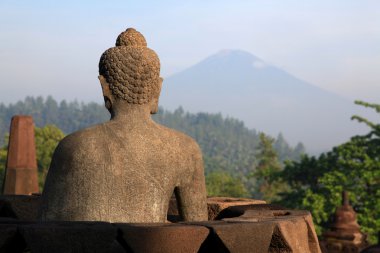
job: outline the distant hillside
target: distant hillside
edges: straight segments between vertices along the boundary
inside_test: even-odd
[[[13,104],[5,105],[1,103],[0,106],[0,130],[1,142],[3,134],[9,131],[10,118],[14,115],[19,114],[32,115],[36,126],[41,127],[47,124],[53,124],[59,127],[64,133],[70,133],[79,129],[105,121],[110,118],[109,114],[103,105],[100,105],[96,103],[80,103],[76,101],[72,102],[67,102],[64,100],[59,103],[50,96],[46,99],[39,97],[36,98],[32,97],[28,97],[23,100],[25,101],[19,101]]]
[[[352,102],[332,93],[328,92],[299,79],[280,69],[267,64],[262,60],[247,52],[236,50],[225,50],[209,57],[197,64],[164,80],[162,93],[160,101],[165,108],[173,110],[181,105],[191,112],[197,112],[204,111],[214,113],[220,112],[224,115],[228,115],[243,120],[248,127],[257,129],[275,135],[281,132],[294,144],[300,141],[304,143],[309,151],[316,152],[328,149],[335,145],[347,140],[353,135],[366,132],[366,128],[350,121],[350,117],[354,114],[363,114]]]
[[[160,108],[159,113],[153,119],[162,124],[186,133],[196,139],[200,145],[203,152],[207,171],[222,170],[233,172],[238,172],[243,174],[255,167],[255,156],[259,138],[256,130],[251,130],[246,127],[243,122],[232,118],[225,118],[218,114],[200,113],[194,114],[185,112],[181,107],[172,112]],[[68,134],[79,129],[105,121],[109,119],[109,115],[104,106],[94,103],[87,104],[75,102],[68,102],[64,101],[57,103],[53,98],[49,97],[46,100],[41,97],[34,98],[29,97],[24,100],[7,106],[0,103],[0,135],[3,136],[8,131],[11,117],[17,114],[25,114],[33,116],[36,126],[41,127],[47,124],[54,124]],[[279,135],[274,144],[274,148],[279,152],[280,160],[291,159],[298,159],[301,153],[305,152],[302,144],[298,144],[296,148],[289,146],[283,136]]]

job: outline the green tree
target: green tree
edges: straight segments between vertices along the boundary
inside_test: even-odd
[[[39,184],[40,190],[42,190],[45,180],[50,164],[53,153],[60,140],[65,136],[63,132],[60,129],[53,125],[47,125],[41,128],[35,127],[35,139],[36,145],[37,161],[39,176]]]
[[[7,153],[8,145],[9,135],[7,134],[5,134],[4,139],[4,143],[8,143],[7,144],[0,147],[0,178],[1,188],[0,188],[2,191],[2,185],[4,180],[5,172],[7,157]]]
[[[272,145],[274,150],[277,152],[277,156],[280,161],[284,159],[284,157],[289,157],[288,155],[292,153],[293,150],[292,149],[288,143],[286,141],[282,133],[279,133],[275,141],[274,139]]]
[[[291,187],[291,191],[282,195],[282,204],[289,207],[307,209],[311,211],[315,220],[318,233],[321,233],[326,227],[329,218],[341,201],[341,193],[344,189],[350,192],[350,199],[351,203],[358,214],[358,219],[363,231],[369,234],[370,241],[375,242],[375,235],[380,229],[380,180],[380,124],[376,124],[367,120],[359,116],[353,116],[352,119],[367,124],[370,128],[370,132],[362,136],[354,136],[347,142],[332,149],[331,151],[321,155],[317,158],[314,157],[304,156],[300,162],[289,162],[282,173],[283,177]],[[356,104],[375,109],[380,114],[380,105],[357,101]]]
[[[285,139],[282,133],[279,133],[277,137],[274,141],[273,143],[273,147],[277,154],[278,160],[282,163],[286,161],[287,160],[300,160],[302,154],[306,153],[304,145],[302,143],[298,143],[294,148],[289,145]]]
[[[50,165],[51,159],[54,151],[60,140],[64,137],[64,133],[60,129],[53,125],[47,125],[41,128],[35,127],[35,135],[36,153],[37,159],[38,173],[39,185],[40,191],[42,191],[48,169]],[[7,145],[3,145],[0,149],[0,182],[3,182],[6,164],[7,154]],[[5,139],[5,143],[8,143],[9,136],[10,135],[6,134]]]
[[[279,201],[279,194],[287,190],[287,186],[277,175],[282,169],[281,165],[278,159],[277,154],[273,147],[274,139],[270,137],[265,135],[264,133],[260,133],[260,142],[258,148],[258,152],[256,156],[257,161],[257,165],[255,170],[252,175],[256,181],[256,189],[257,197],[265,200],[269,202],[275,202]]]
[[[233,176],[226,172],[219,171],[215,171],[206,175],[206,184],[208,196],[212,196],[235,197],[248,197],[248,192],[241,180],[238,178]]]
[[[7,148],[8,147],[4,146],[0,148],[0,182],[3,183],[3,181],[5,170],[7,155]]]

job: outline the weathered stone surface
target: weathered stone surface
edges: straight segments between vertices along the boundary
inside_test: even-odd
[[[233,218],[225,218],[224,221],[231,222],[249,222],[261,224],[264,223],[272,223],[274,227],[268,252],[284,252],[301,253],[306,252],[319,253],[321,252],[317,236],[315,232],[310,213],[306,211],[280,210],[262,210],[258,209],[254,210],[246,210],[243,215]]]
[[[285,239],[279,228],[276,226],[273,231],[273,232],[270,244],[268,251],[270,253],[293,253],[290,246],[286,240]],[[305,251],[308,252],[310,251]]]
[[[132,252],[136,253],[143,252],[212,252],[235,252],[282,253],[286,252],[319,253],[320,250],[310,214],[304,211],[251,209],[245,211],[242,216],[220,220],[197,222],[183,222],[175,224],[161,223],[116,223],[112,224],[100,222],[49,222],[41,223],[12,220],[0,220],[0,233],[3,227],[5,232],[0,234],[0,241],[7,250],[2,252]]]
[[[12,242],[12,239],[16,236],[17,230],[17,225],[9,224],[1,224],[0,222],[0,252],[6,252],[6,250]]]
[[[366,248],[361,251],[360,253],[380,253],[380,231],[378,234],[378,240],[376,245],[373,245]]]
[[[208,212],[209,220],[213,220],[217,217],[220,212],[227,208],[232,206],[251,205],[266,204],[266,202],[262,200],[249,199],[245,198],[241,198],[221,197],[211,197],[207,199]]]
[[[205,240],[209,233],[209,231],[206,227],[180,224],[116,224],[122,230],[122,237],[132,252],[137,253],[149,252],[154,253],[161,253],[194,252],[198,252],[202,244]]]
[[[2,195],[0,198],[0,217],[17,218],[15,219],[33,221],[37,219],[38,209],[41,200],[41,196],[37,195]],[[284,209],[280,206],[269,204],[253,204],[251,205],[245,205],[231,206],[224,209],[219,213],[215,219],[221,219],[242,216],[246,211],[251,210],[280,210]],[[169,206],[168,215],[172,218],[168,221],[177,222],[181,221],[179,216],[175,197],[171,199]],[[207,198],[212,200],[210,202],[208,205],[209,216],[214,218],[215,214],[214,211],[217,209],[212,208],[215,204],[214,198]],[[245,201],[240,203],[252,202],[250,203],[257,203],[256,200],[252,199],[251,201]],[[233,203],[239,202],[239,198],[236,198],[236,201],[230,201]],[[225,198],[228,199],[234,199],[232,198]],[[262,201],[257,201],[259,203]]]
[[[315,248],[315,242],[318,242],[317,238],[314,238],[314,240],[310,240],[308,230],[308,226],[304,219],[300,218],[295,218],[294,217],[287,219],[282,219],[281,221],[277,221],[276,224],[281,234],[289,248],[292,253],[315,252],[321,252]],[[309,241],[313,242],[312,249],[309,246]]]
[[[116,241],[117,235],[117,228],[109,223],[82,223],[73,222],[69,223],[65,222],[48,222],[46,223],[40,223],[29,225],[24,225],[19,228],[31,252],[46,253],[57,252],[55,253],[74,252],[112,252],[125,252],[122,246]]]
[[[327,252],[334,252],[338,253],[349,252],[358,252],[368,246],[366,239],[366,235],[360,231],[360,227],[357,221],[356,217],[356,213],[352,207],[349,203],[348,193],[344,191],[342,194],[342,206],[338,207],[335,213],[333,222],[330,226],[330,229],[323,234],[323,239],[322,243]]]
[[[270,205],[262,205],[265,209],[246,209],[242,215],[234,218],[226,218],[220,221],[196,222],[186,222],[186,224],[205,226],[211,229],[211,233],[202,245],[200,252],[250,252],[297,253],[321,253],[317,236],[315,232],[310,213],[306,211],[280,210],[270,210]]]
[[[26,250],[28,247],[23,237],[20,233],[19,230],[20,226],[30,224],[30,222],[26,222],[14,220],[13,221],[0,219],[0,252],[8,253],[12,252],[30,252]]]
[[[360,253],[380,253],[380,232],[379,235],[378,243],[375,245],[370,246],[362,250]]]
[[[33,221],[37,220],[38,214],[38,209],[40,204],[40,200],[39,196],[29,195],[0,195],[0,217],[7,218],[13,218],[22,221]]]
[[[219,213],[217,215],[214,219],[217,220],[221,220],[221,219],[237,217],[242,216],[247,212],[250,210],[257,210],[257,212],[261,211],[262,210],[284,210],[284,208],[278,205],[268,204],[252,204],[248,205],[243,205],[231,206],[224,209]],[[266,213],[264,213],[264,215],[269,215]]]
[[[13,117],[11,123],[6,168],[3,189],[3,194],[30,194],[39,192],[38,183],[36,155],[34,132],[34,125],[32,117],[19,115]]]
[[[309,247],[311,252],[322,252],[322,249],[320,248],[320,244],[318,240],[317,233],[316,233],[312,218],[311,214],[306,216],[304,216],[304,218],[308,228],[308,237]]]
[[[53,156],[42,197],[41,220],[96,221],[125,222],[165,222],[170,198],[174,190],[179,202],[179,212],[184,220],[207,220],[206,192],[202,156],[198,145],[193,139],[183,134],[155,123],[151,118],[151,114],[157,112],[159,95],[161,88],[162,80],[159,75],[160,66],[159,59],[155,52],[147,47],[144,37],[134,29],[128,29],[118,37],[116,46],[105,51],[100,59],[99,70],[105,104],[111,115],[111,121],[68,135],[60,142]]]
[[[268,208],[270,207],[264,207],[266,202],[262,200],[249,199],[245,198],[220,197],[219,197],[207,197],[208,220],[221,219],[219,218],[220,214],[223,219],[227,215],[232,215],[229,217],[234,217],[242,215],[245,212],[236,214],[235,212],[241,212],[241,209],[233,209],[229,210],[229,208],[237,208],[241,206],[244,209],[255,208],[257,205],[259,209]],[[168,220],[172,222],[176,222],[181,221],[179,215],[177,205],[177,201],[175,197],[176,196],[172,196],[169,203],[168,214]],[[273,208],[282,208],[277,206],[270,206]],[[231,214],[229,213],[234,212]]]
[[[274,227],[274,223],[268,222],[255,223],[251,222],[240,222],[236,223],[224,222],[210,222],[202,224],[213,230],[212,231],[210,238],[205,242],[200,251],[201,252],[228,252],[235,253],[254,252],[268,252]]]
[[[359,253],[380,253],[380,245],[373,245],[375,246],[371,246],[366,248]]]

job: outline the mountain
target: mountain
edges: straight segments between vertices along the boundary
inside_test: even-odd
[[[243,120],[248,127],[257,129],[266,132],[275,136],[282,132],[293,145],[300,141],[304,143],[308,151],[312,153],[318,153],[347,140],[354,135],[364,133],[368,130],[349,119],[353,114],[362,113],[353,102],[330,92],[321,89],[311,84],[301,80],[281,69],[267,64],[262,60],[248,52],[237,50],[225,50],[207,58],[195,65],[164,80],[160,104],[171,111],[180,106],[192,112],[205,112],[220,113]]]

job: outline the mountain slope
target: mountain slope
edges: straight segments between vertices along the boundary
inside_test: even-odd
[[[352,115],[358,113],[359,109],[354,106],[353,102],[332,93],[328,92],[299,79],[280,69],[266,63],[248,52],[236,50],[225,50],[209,57],[197,64],[164,80],[163,89],[160,101],[161,105],[172,110],[181,105],[191,112],[217,112],[241,119],[250,127],[276,135],[281,131],[294,144],[301,140],[311,152],[318,152],[329,148],[346,140],[351,136],[366,131],[356,123],[349,121]]]

